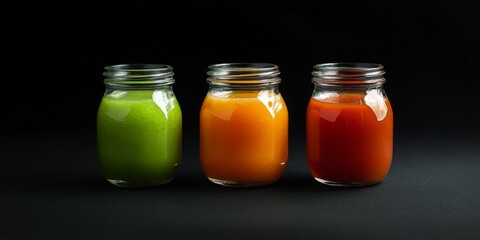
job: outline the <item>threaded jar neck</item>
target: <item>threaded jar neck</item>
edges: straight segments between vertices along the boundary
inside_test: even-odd
[[[209,65],[207,82],[212,86],[237,87],[264,87],[273,85],[277,85],[282,81],[279,77],[280,73],[278,66],[270,63],[224,63],[220,64]]]
[[[313,76],[312,82],[316,85],[325,86],[349,86],[353,87],[357,85],[362,86],[368,85],[381,86],[385,81],[384,75],[385,73],[384,68],[381,64],[371,63],[326,63],[314,65],[312,74]]]
[[[103,75],[105,76],[104,82],[108,87],[117,88],[153,88],[173,84],[175,81],[173,77],[173,69],[171,66],[163,64],[121,64],[119,65],[113,65],[105,67]]]

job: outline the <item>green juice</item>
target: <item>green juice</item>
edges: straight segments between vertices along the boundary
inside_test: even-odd
[[[171,88],[151,90],[116,90],[104,95],[99,108],[97,118],[97,149],[99,163],[105,177],[112,183],[119,186],[132,187],[148,187],[167,183],[173,179],[176,174],[181,158],[182,124],[181,110]]]

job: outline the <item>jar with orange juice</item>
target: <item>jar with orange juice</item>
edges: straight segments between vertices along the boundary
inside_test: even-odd
[[[264,63],[223,63],[209,66],[207,81],[210,87],[202,106],[200,114],[200,159],[202,168],[208,179],[214,183],[231,187],[247,187],[267,185],[277,181],[283,173],[287,162],[288,150],[288,110],[278,88],[280,82],[278,65]]]
[[[315,88],[308,105],[306,117],[306,127],[307,161],[311,172],[316,180],[327,185],[340,186],[366,186],[375,184],[383,181],[389,171],[391,165],[393,149],[393,114],[391,105],[383,88],[385,80],[383,66],[379,64],[365,63],[328,63],[315,65],[312,80]]]

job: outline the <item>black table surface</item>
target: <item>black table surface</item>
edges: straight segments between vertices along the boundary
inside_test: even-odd
[[[198,149],[194,140],[185,140],[183,162],[176,178],[170,183],[159,187],[144,189],[126,189],[110,185],[101,174],[96,163],[94,133],[34,133],[2,138],[1,146],[0,239],[181,239],[192,238],[235,239],[245,238],[252,239],[266,238],[271,239],[301,238],[314,239],[411,239],[446,238],[477,239],[480,235],[480,141],[462,134],[406,135],[395,139],[394,161],[389,174],[383,183],[371,187],[355,188],[340,188],[324,186],[312,178],[306,165],[303,141],[291,141],[288,166],[282,178],[274,184],[263,187],[241,189],[222,187],[209,182],[203,174],[198,159]]]

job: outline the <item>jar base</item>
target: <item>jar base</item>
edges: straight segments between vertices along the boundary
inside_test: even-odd
[[[381,182],[370,183],[360,182],[338,182],[326,180],[319,178],[315,177],[315,180],[325,185],[337,187],[361,187],[372,186],[377,184]]]
[[[240,188],[257,187],[262,186],[269,185],[275,182],[276,180],[264,182],[242,182],[229,180],[225,180],[210,178],[208,178],[210,181],[216,184],[223,186],[236,188]]]
[[[153,187],[165,184],[170,182],[172,179],[156,181],[146,182],[132,182],[116,179],[107,179],[110,183],[116,186],[127,188],[146,188]]]

